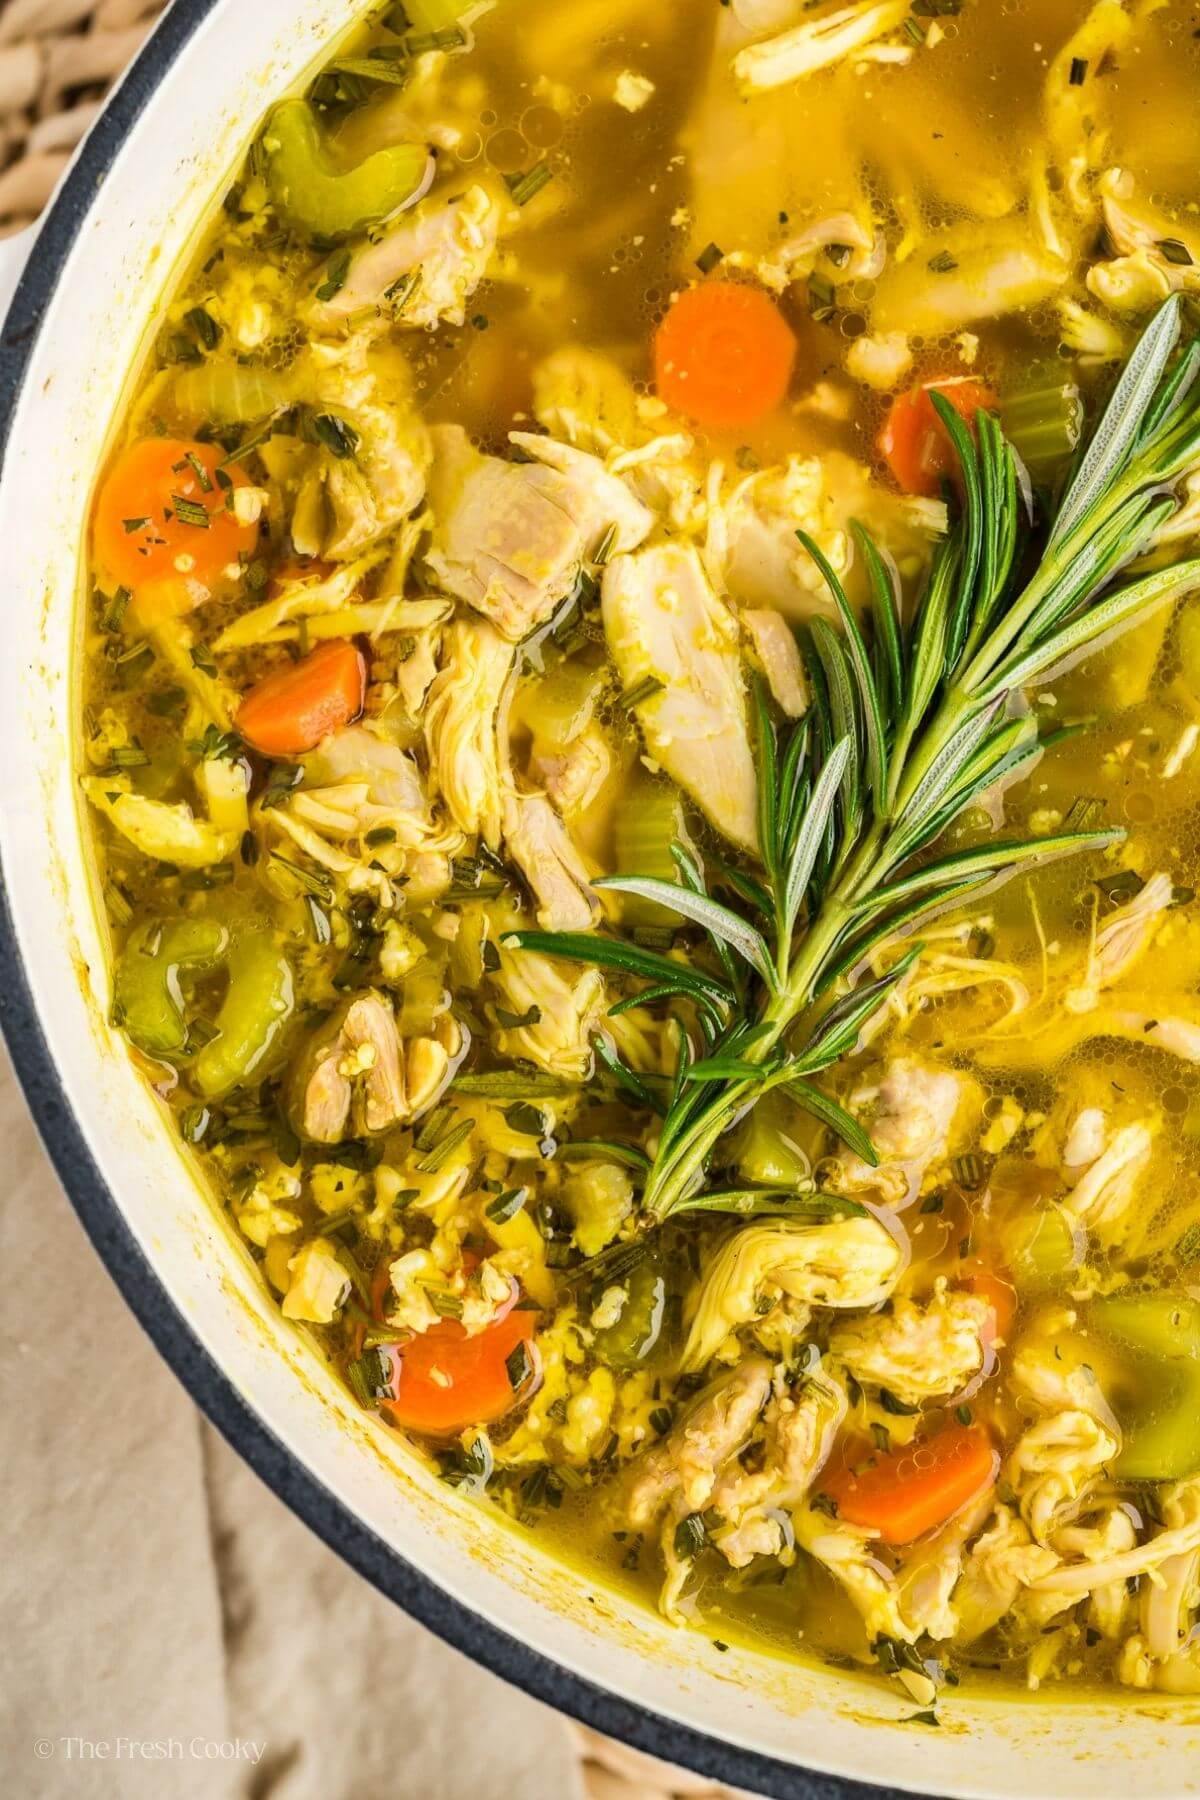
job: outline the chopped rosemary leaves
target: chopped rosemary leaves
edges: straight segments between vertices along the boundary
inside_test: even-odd
[[[707,275],[723,261],[724,253],[719,246],[711,241],[699,254],[694,261],[702,274]]]
[[[437,1173],[455,1152],[471,1135],[475,1128],[475,1119],[468,1118],[453,1127],[440,1137],[418,1162],[417,1167],[420,1172],[430,1174]]]
[[[171,506],[178,521],[182,524],[205,530],[210,528],[210,516],[208,510],[202,503],[194,501],[180,495],[171,493]]]
[[[549,164],[544,159],[524,172],[506,175],[504,178],[512,199],[517,206],[524,207],[540,192],[552,178],[553,172]]]
[[[535,1367],[532,1356],[527,1344],[520,1340],[506,1359],[505,1365],[509,1383],[514,1393],[520,1393],[532,1379],[535,1373]]]
[[[655,676],[647,675],[621,694],[616,703],[619,710],[628,713],[665,690],[665,683]]]

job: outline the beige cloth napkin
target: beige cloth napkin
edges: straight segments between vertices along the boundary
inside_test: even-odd
[[[140,1331],[82,1233],[36,1138],[7,1062],[0,1051],[0,1506],[6,1549],[0,1567],[0,1611],[7,1663],[0,1703],[0,1787],[23,1800],[396,1800],[583,1800],[580,1762],[566,1722],[470,1663],[409,1620],[309,1534],[208,1426]]]

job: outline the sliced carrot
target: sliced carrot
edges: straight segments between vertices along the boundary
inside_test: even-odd
[[[300,755],[312,749],[332,732],[352,722],[362,713],[366,686],[366,664],[360,649],[348,639],[333,639],[318,646],[299,661],[264,678],[243,700],[236,721],[239,733],[251,747],[269,756]]]
[[[749,426],[779,405],[787,391],[795,363],[796,340],[774,303],[761,289],[732,281],[710,280],[680,294],[657,332],[654,349],[657,394],[669,407],[706,426],[727,430]]]
[[[954,378],[922,384],[894,400],[878,437],[878,449],[902,490],[908,494],[937,497],[943,480],[957,473],[957,458],[950,439],[930,397],[931,389],[943,394],[973,431],[976,411],[994,409],[998,401],[991,387],[972,378]]]
[[[234,464],[223,470],[220,448],[191,440],[155,437],[136,441],[116,459],[105,478],[96,501],[93,524],[95,560],[104,575],[137,594],[161,584],[190,595],[193,606],[213,589],[225,568],[252,554],[258,542],[258,526],[240,524],[231,508],[231,493],[249,484],[246,474]]]
[[[963,1271],[963,1285],[991,1307],[994,1321],[994,1337],[1002,1342],[1008,1341],[1017,1303],[1016,1292],[1011,1282],[997,1271],[978,1265]]]
[[[382,1401],[381,1410],[401,1426],[429,1435],[442,1436],[494,1421],[531,1396],[540,1380],[540,1360],[533,1342],[536,1315],[515,1306],[482,1331],[470,1337],[458,1321],[444,1320],[395,1350],[395,1399]]]
[[[836,1503],[839,1517],[854,1525],[877,1532],[887,1545],[905,1545],[948,1520],[994,1479],[1000,1460],[987,1432],[980,1427],[954,1424],[895,1453],[876,1457],[857,1474],[848,1469],[834,1473],[823,1489]]]

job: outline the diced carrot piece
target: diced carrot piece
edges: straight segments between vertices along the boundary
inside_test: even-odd
[[[824,1483],[824,1491],[836,1502],[838,1517],[854,1525],[876,1532],[889,1545],[904,1545],[943,1524],[995,1479],[1000,1460],[987,1432],[982,1427],[953,1424],[934,1435],[888,1455],[877,1456],[857,1474],[849,1469],[837,1471]]]
[[[318,646],[298,662],[267,676],[244,698],[236,719],[238,731],[250,746],[267,756],[293,756],[308,752],[332,732],[352,722],[362,713],[366,687],[366,663],[358,646],[348,639],[333,639]]]
[[[974,378],[951,378],[921,385],[894,399],[878,439],[878,449],[904,493],[935,498],[940,492],[943,479],[957,474],[957,459],[951,440],[929,397],[932,389],[942,393],[973,431],[976,411],[994,409],[998,401],[992,388]]]
[[[258,525],[239,523],[232,508],[232,494],[249,480],[236,464],[223,469],[221,449],[198,441],[154,437],[136,441],[115,460],[101,487],[95,506],[93,529],[95,561],[104,575],[138,595],[153,587],[190,595],[192,606],[207,596],[226,568],[252,555],[258,541]],[[182,605],[173,601],[154,610],[180,610]]]
[[[393,1351],[396,1372],[395,1398],[381,1402],[381,1411],[403,1427],[428,1435],[445,1436],[499,1419],[533,1392],[540,1379],[540,1363],[534,1343],[535,1314],[514,1306],[482,1331],[470,1337],[459,1322],[445,1319]]]
[[[720,279],[703,283],[680,293],[657,332],[654,349],[657,394],[669,407],[706,426],[735,430],[752,424],[779,405],[788,390],[796,355],[796,340],[774,303],[760,288]]]

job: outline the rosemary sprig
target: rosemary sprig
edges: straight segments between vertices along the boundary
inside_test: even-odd
[[[1082,830],[937,853],[938,839],[986,790],[1028,774],[1043,750],[1019,691],[1146,613],[1200,585],[1200,560],[1186,561],[1110,589],[1110,584],[1178,506],[1172,486],[1200,457],[1200,342],[1179,352],[1179,298],[1164,303],[1135,349],[1068,485],[1028,578],[1020,581],[1029,530],[1020,465],[993,417],[978,413],[975,438],[940,394],[930,394],[958,455],[964,503],[954,527],[938,548],[911,625],[904,625],[893,574],[865,530],[852,528],[872,589],[868,624],[861,628],[834,572],[811,537],[798,533],[829,587],[841,629],[816,619],[804,643],[814,700],[807,718],[783,736],[775,729],[762,688],[755,690],[762,879],[740,877],[729,884],[755,920],[707,895],[703,869],[687,851],[674,847],[682,885],[636,876],[613,877],[596,884],[659,903],[704,930],[721,975],[596,934],[515,933],[513,943],[646,979],[652,986],[612,1010],[661,999],[694,1004],[702,1043],[680,1029],[677,1073],[668,1099],[652,1093],[604,1047],[604,1061],[634,1098],[662,1116],[642,1204],[657,1219],[696,1205],[719,1138],[764,1094],[778,1086],[871,1161],[874,1153],[860,1126],[808,1078],[845,1056],[919,951],[915,949],[880,981],[854,982],[875,949],[1020,869],[1105,846],[1124,834],[1116,830]],[[830,992],[848,979],[850,990],[830,1005]]]

